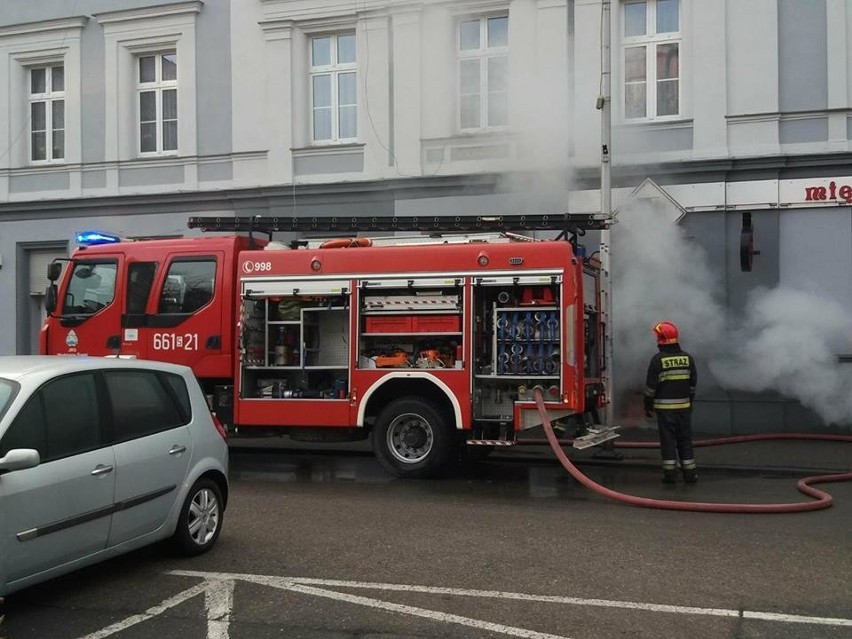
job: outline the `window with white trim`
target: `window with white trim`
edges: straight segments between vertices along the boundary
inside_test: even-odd
[[[460,21],[458,25],[458,83],[459,129],[464,130],[500,127],[508,124],[508,16],[495,16]]]
[[[680,67],[681,35],[680,0],[625,0],[623,7],[622,55],[624,74],[624,119],[629,120],[649,120],[676,117],[681,113],[680,89],[681,85]]]
[[[64,67],[61,63],[53,65],[29,68],[30,145],[30,158],[32,162],[42,162],[62,160],[65,158],[65,86]]]
[[[138,130],[138,149],[140,154],[157,154],[178,151],[177,66],[177,58],[175,50],[153,54],[145,54],[137,56]]]
[[[357,67],[356,40],[354,32],[347,32],[317,36],[310,39],[311,132],[313,142],[335,142],[356,140],[358,135],[357,118]]]

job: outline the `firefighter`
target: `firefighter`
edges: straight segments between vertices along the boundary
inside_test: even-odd
[[[656,413],[658,425],[664,484],[676,483],[678,460],[686,483],[695,483],[698,479],[693,450],[691,427],[691,414],[697,383],[696,368],[694,358],[682,349],[679,343],[678,329],[672,322],[663,321],[654,325],[652,329],[656,336],[659,352],[652,357],[648,367],[644,397],[645,415],[650,418]]]

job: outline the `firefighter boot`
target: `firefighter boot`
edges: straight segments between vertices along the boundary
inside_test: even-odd
[[[696,463],[694,459],[684,460],[682,463],[682,470],[684,481],[687,483],[696,483],[698,479]]]
[[[676,483],[677,476],[677,472],[676,461],[672,460],[663,460],[663,474],[662,479],[663,483],[670,484]]]

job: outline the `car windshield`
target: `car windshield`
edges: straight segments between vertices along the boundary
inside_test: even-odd
[[[117,268],[117,262],[76,262],[74,266],[65,295],[63,314],[84,315],[92,315],[112,302],[114,298]]]
[[[17,392],[19,387],[17,383],[4,378],[0,378],[0,420],[4,416],[6,411],[11,403]]]

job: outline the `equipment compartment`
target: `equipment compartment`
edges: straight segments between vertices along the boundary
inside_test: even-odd
[[[287,399],[304,398],[327,399],[346,399],[348,395],[349,351],[348,347],[349,309],[346,303],[347,299],[295,295],[243,299],[241,317],[241,375],[240,397],[259,399]]]
[[[562,379],[561,363],[562,321],[559,291],[559,276],[539,278],[548,284],[517,282],[518,278],[509,277],[475,286],[473,292],[474,320],[474,373],[473,410],[480,436],[491,439],[504,431],[513,420],[514,404],[519,401],[530,402],[533,398],[532,388],[539,385],[544,389],[546,398],[556,400],[560,399]]]
[[[362,282],[360,299],[361,329],[359,336],[359,368],[405,368],[462,369],[462,324],[463,280],[450,279],[437,282],[430,280]]]

